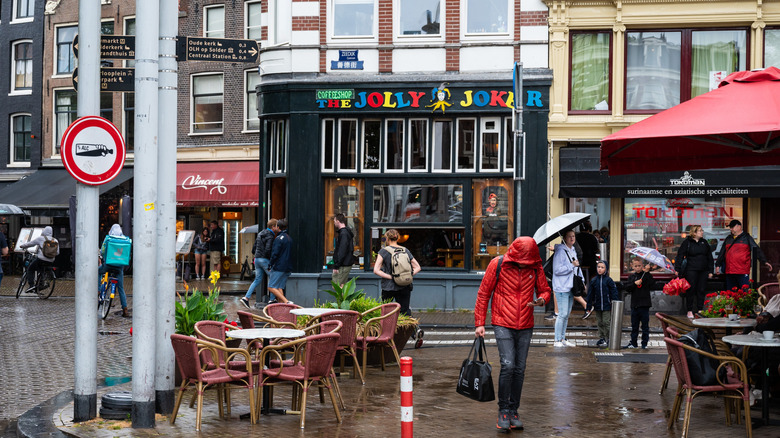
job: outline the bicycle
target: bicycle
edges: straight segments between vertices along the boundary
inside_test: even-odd
[[[52,295],[55,288],[56,282],[55,267],[50,263],[39,261],[39,269],[34,272],[30,272],[30,266],[37,256],[35,253],[25,252],[24,261],[24,270],[17,288],[16,297],[18,299],[23,291],[26,293],[37,293],[39,299],[47,299]],[[28,279],[30,275],[34,276],[33,284],[32,288],[28,286]]]
[[[102,319],[106,319],[110,311],[113,300],[116,294],[116,290],[118,279],[112,275],[109,276],[110,269],[102,277],[98,293],[98,314]]]
[[[244,262],[242,263],[242,267],[240,277],[241,282],[246,278],[254,278],[255,274],[254,261],[255,260],[249,261],[249,256],[246,256]]]

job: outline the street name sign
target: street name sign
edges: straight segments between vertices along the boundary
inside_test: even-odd
[[[230,62],[257,63],[259,58],[259,47],[257,41],[253,40],[241,39],[208,38],[198,37],[185,37],[179,36],[177,43],[177,55],[178,61],[197,61]]]
[[[131,60],[135,58],[135,36],[129,35],[101,35],[100,59],[120,59]],[[78,35],[74,36],[73,46],[74,56],[78,57]]]
[[[100,87],[100,91],[113,92],[134,92],[134,68],[114,68],[104,67],[100,69],[101,82]],[[78,90],[78,67],[73,72],[73,85],[76,90]]]
[[[96,116],[86,116],[78,119],[69,125],[62,137],[61,144],[61,155],[63,163],[68,172],[77,180],[88,185],[99,185],[104,184],[112,180],[117,176],[124,166],[126,150],[124,141],[119,130],[109,120]]]

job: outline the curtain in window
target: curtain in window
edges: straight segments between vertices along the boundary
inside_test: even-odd
[[[595,33],[587,34],[572,34],[572,61],[571,110],[609,110],[609,105],[608,99],[609,95],[609,33]]]
[[[729,74],[746,68],[746,51],[745,44],[746,36],[744,31],[703,31],[693,33],[692,48],[692,76],[691,97],[695,97],[716,88],[719,80],[714,79],[718,72],[723,72],[721,79]]]

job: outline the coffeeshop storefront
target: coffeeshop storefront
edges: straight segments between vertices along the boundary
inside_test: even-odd
[[[777,197],[780,190],[775,168],[766,167],[700,170],[617,176],[609,176],[607,172],[599,170],[599,147],[594,145],[561,148],[559,165],[560,173],[559,197],[566,199],[567,210],[591,213],[594,230],[608,231],[607,256],[611,272],[620,272],[621,277],[629,274],[629,250],[638,245],[657,249],[671,260],[675,259],[679,246],[686,237],[691,225],[701,225],[716,259],[724,240],[730,233],[727,224],[734,219],[741,220],[745,231],[754,237],[773,267],[780,265],[780,201]],[[776,281],[777,268],[771,273],[761,266],[758,278],[760,282]],[[718,279],[711,281],[711,288],[719,288]]]
[[[514,141],[511,106],[514,101],[511,80],[497,80],[498,76],[426,76],[420,81],[402,81],[393,76],[364,78],[355,82],[311,81],[264,81],[259,87],[263,124],[261,137],[267,142],[269,210],[271,217],[287,217],[293,242],[294,269],[286,292],[296,302],[310,303],[330,297],[321,291],[329,289],[335,233],[332,217],[342,212],[355,232],[355,252],[361,264],[353,268],[352,276],[359,276],[358,286],[373,296],[380,296],[379,279],[372,271],[385,231],[394,227],[401,234],[400,244],[409,248],[424,270],[415,279],[412,308],[472,308],[483,270],[494,256],[505,253],[508,245],[518,234],[531,235],[546,217],[547,142],[546,137],[550,76],[546,70],[526,75],[522,99],[524,111],[525,145]]]

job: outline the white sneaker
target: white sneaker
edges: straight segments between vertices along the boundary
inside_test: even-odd
[[[563,342],[564,345],[568,347],[576,347],[576,344],[566,339],[564,339]]]
[[[565,346],[563,342],[557,341],[555,342],[554,343],[554,347],[563,347]]]

